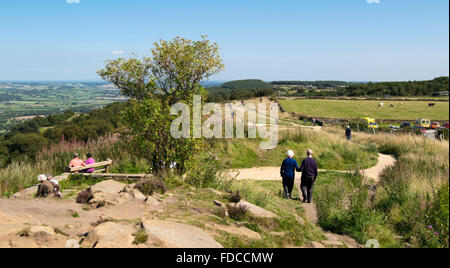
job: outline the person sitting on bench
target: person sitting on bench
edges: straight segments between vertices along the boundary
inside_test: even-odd
[[[88,159],[85,162],[86,166],[87,165],[95,164],[96,162],[94,158],[93,157],[92,153],[88,153],[87,156]],[[85,173],[93,173],[95,170],[95,168],[90,168],[82,171]]]
[[[78,157],[80,156],[76,153],[74,153],[74,160],[73,158],[69,164],[69,168],[74,167],[82,167],[86,166],[85,162]]]

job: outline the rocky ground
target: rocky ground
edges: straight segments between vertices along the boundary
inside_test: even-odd
[[[90,187],[94,196],[87,204],[77,204],[76,199],[77,195],[82,189],[65,189],[62,199],[49,198],[41,199],[32,198],[37,187],[29,188],[17,194],[11,199],[0,198],[0,248],[60,248],[64,247],[109,248],[152,248],[156,247],[203,248],[219,248],[224,246],[269,246],[322,248],[331,247],[362,247],[350,237],[324,232],[317,225],[317,213],[314,204],[303,204],[301,214],[295,209],[281,211],[270,211],[243,200],[236,204],[228,202],[225,193],[210,189],[197,189],[187,186],[175,188],[164,194],[145,195],[135,188],[135,184],[127,184],[113,180],[105,180]],[[295,222],[290,224],[302,226],[304,230],[315,234],[301,244],[289,242],[290,234],[283,230],[276,230],[275,220],[283,220],[287,217],[295,217]],[[261,181],[279,181],[279,168],[259,168],[242,170],[236,180],[251,180],[258,177]],[[378,165],[365,171],[371,181],[366,183],[376,185],[379,180],[379,174],[385,167],[394,164],[395,158],[381,154]],[[253,222],[229,220],[229,207],[243,206],[247,208]],[[61,182],[68,179],[68,173],[55,178]]]
[[[213,213],[215,208],[226,207],[221,201],[214,201],[216,197],[220,199],[223,193],[208,189],[200,190],[183,188],[183,190],[146,196],[136,189],[133,184],[129,185],[113,180],[105,180],[91,187],[95,197],[86,204],[79,204],[75,202],[77,190],[65,190],[62,199],[49,198],[45,199],[38,199],[32,198],[32,191],[26,190],[11,199],[0,199],[0,248],[78,248],[152,248],[156,247],[181,248],[219,248],[223,247],[216,239],[223,235],[229,234],[251,240],[262,240],[261,234],[247,228],[244,224],[235,223],[231,224]],[[240,203],[247,206],[253,216],[261,218],[277,218],[276,214],[244,201]]]

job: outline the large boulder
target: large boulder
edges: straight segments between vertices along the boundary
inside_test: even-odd
[[[98,226],[91,232],[89,234],[82,244],[82,248],[128,248],[133,247],[134,238],[133,234],[138,230],[135,227],[129,224],[128,225],[124,225],[117,223],[111,222],[107,222]]]
[[[33,237],[40,236],[52,236],[56,235],[54,228],[46,226],[33,226],[28,229],[28,235]]]
[[[146,220],[142,222],[142,223],[148,235],[152,238],[160,241],[163,247],[170,248],[222,248],[222,246],[217,242],[208,234],[201,229],[193,226],[173,222],[154,220]]]
[[[221,231],[235,235],[240,236],[246,237],[253,240],[260,240],[262,239],[260,234],[249,229],[245,227],[238,227],[219,225],[215,224],[210,227],[213,229]]]
[[[277,218],[278,216],[272,212],[271,212],[253,204],[246,201],[241,201],[236,205],[240,206],[239,205],[247,207],[250,214],[255,217],[262,218]]]
[[[101,192],[107,195],[111,195],[118,194],[123,191],[126,187],[127,185],[123,183],[118,182],[114,180],[107,180],[99,183],[91,187],[92,193]]]

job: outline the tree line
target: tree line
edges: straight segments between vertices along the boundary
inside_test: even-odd
[[[44,117],[38,117],[33,119],[16,125],[8,132],[4,135],[0,135],[0,168],[5,167],[14,160],[18,160],[29,159],[33,161],[40,150],[50,144],[57,144],[63,139],[66,141],[82,141],[86,142],[90,139],[95,140],[101,137],[115,132],[121,125],[120,110],[121,112],[128,103],[113,103],[101,109],[94,110],[87,114],[76,115],[74,111],[68,110],[60,114],[51,115]]]
[[[353,84],[348,86],[344,88],[340,88],[337,90],[339,96],[375,96],[379,97],[387,95],[392,96],[430,96],[438,92],[447,91],[449,90],[449,77],[441,77],[428,81],[420,81],[398,82],[384,82],[361,84]]]
[[[207,88],[208,94],[208,102],[221,102],[233,100],[244,100],[257,97],[261,97],[273,95],[274,91],[273,87],[269,84],[261,80],[250,79],[248,80],[240,80],[228,82],[223,84],[219,87],[213,87]]]

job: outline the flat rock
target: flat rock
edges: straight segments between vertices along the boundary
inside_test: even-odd
[[[328,233],[324,234],[324,235],[328,241],[338,241],[338,239],[335,235]]]
[[[160,241],[163,245],[163,247],[172,248],[222,248],[222,246],[217,242],[208,234],[201,229],[197,227],[192,226],[173,222],[154,220],[146,220],[142,222],[142,223],[146,231],[149,236]]]
[[[131,192],[132,197],[137,200],[142,202],[146,202],[147,198],[147,197],[138,190],[137,189],[133,189]]]
[[[246,201],[241,201],[237,204],[240,205],[242,205],[247,207],[249,209],[249,213],[256,217],[263,218],[278,218],[278,216],[272,212],[271,212],[253,204]]]
[[[11,239],[10,243],[10,247],[13,248],[32,249],[38,248],[40,247],[37,243],[30,239],[26,237],[19,237]]]
[[[222,196],[223,194],[223,193],[218,191],[211,188],[208,188],[209,191],[217,195]]]
[[[339,241],[335,241],[329,240],[327,241],[322,241],[322,244],[328,247],[339,248],[339,247],[343,247],[345,245],[341,242]]]
[[[123,183],[118,182],[114,180],[105,180],[107,181],[103,181],[91,187],[93,193],[100,192],[102,192],[106,194],[106,195],[117,194],[121,192],[125,189],[127,185]]]
[[[31,236],[52,236],[56,235],[54,228],[46,226],[33,226],[28,229],[28,234]]]
[[[245,227],[236,227],[220,225],[212,225],[214,226],[210,226],[214,229],[222,231],[235,235],[240,236],[244,236],[250,239],[256,240],[260,240],[262,239],[260,234],[249,229]]]
[[[134,238],[133,234],[137,231],[132,225],[124,225],[117,223],[111,222],[107,222],[98,226],[91,232],[89,234],[82,244],[82,247],[87,248],[128,248],[133,247]]]
[[[67,241],[66,240],[65,248],[80,248],[80,245],[78,240],[71,239]]]
[[[310,248],[326,248],[324,245],[318,242],[309,242],[307,246]]]
[[[161,202],[160,202],[155,198],[151,196],[149,196],[146,201],[146,204],[152,207],[157,208],[155,207],[159,207],[161,206]]]

